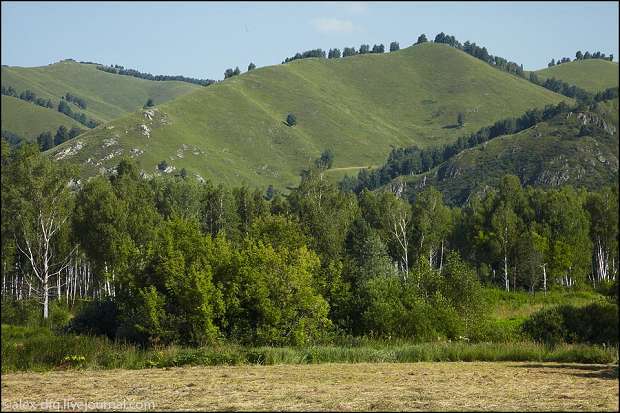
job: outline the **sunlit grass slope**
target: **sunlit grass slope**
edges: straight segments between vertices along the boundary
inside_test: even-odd
[[[39,97],[50,99],[57,105],[60,98],[68,92],[85,100],[87,104],[86,111],[72,104],[72,109],[79,112],[84,112],[88,117],[102,122],[106,122],[122,116],[141,108],[149,97],[157,103],[161,103],[202,87],[190,83],[174,81],[151,81],[128,76],[112,74],[97,70],[95,64],[82,64],[71,61],[62,61],[46,66],[29,68],[17,67],[2,67],[1,73],[3,86],[13,86],[19,93],[27,89],[32,91]]]
[[[447,143],[466,133],[505,117],[519,115],[529,108],[540,107],[567,99],[525,80],[495,69],[463,52],[445,45],[428,43],[385,54],[371,54],[338,59],[305,59],[255,70],[199,90],[158,106],[153,117],[141,111],[97,129],[79,138],[79,150],[69,151],[78,144],[71,141],[53,151],[54,156],[62,150],[68,153],[63,159],[72,159],[86,166],[91,173],[103,167],[113,167],[121,155],[133,155],[147,173],[155,172],[157,163],[164,159],[178,170],[184,167],[190,172],[222,182],[263,186],[271,184],[281,188],[297,184],[299,172],[329,147],[335,154],[334,167],[358,167],[382,163],[392,146],[420,145],[425,147]],[[466,125],[461,130],[455,127],[458,112],[466,113]],[[288,113],[296,114],[297,124],[290,128],[284,122]]]
[[[59,112],[30,103],[11,96],[1,96],[1,128],[17,134],[22,138],[32,141],[42,132],[49,131],[53,134],[60,125],[64,125],[67,129],[76,126],[86,130],[86,127]]]
[[[600,59],[589,59],[587,60],[570,62],[543,69],[535,72],[541,80],[548,78],[555,78],[592,92],[600,91],[612,87],[618,87],[619,67],[618,63]]]

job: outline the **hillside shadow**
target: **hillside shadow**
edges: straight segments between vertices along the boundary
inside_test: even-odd
[[[451,125],[447,125],[442,127],[442,129],[455,129],[459,128],[459,125],[457,124],[453,124]]]
[[[616,380],[619,378],[618,370],[618,366],[588,365],[560,364],[553,365],[549,364],[531,363],[533,364],[519,365],[513,365],[510,367],[527,368],[560,369],[571,370],[574,371],[566,372],[576,377],[595,379]]]

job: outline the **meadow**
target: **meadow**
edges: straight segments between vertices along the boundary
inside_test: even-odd
[[[52,372],[44,374],[22,373],[3,375],[2,396],[3,410],[40,410],[43,402],[51,409],[57,404],[59,410],[82,410],[90,403],[91,409],[95,407],[119,410],[213,410],[258,411],[268,410],[319,411],[323,410],[354,411],[434,410],[449,411],[495,410],[504,411],[616,411],[618,404],[617,367],[602,365],[503,362],[499,363],[428,363],[381,363],[300,365],[189,367],[145,370],[71,371]]]

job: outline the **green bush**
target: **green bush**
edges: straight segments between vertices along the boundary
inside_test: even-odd
[[[57,330],[61,330],[68,326],[73,316],[70,310],[66,304],[60,301],[56,300],[51,302],[50,307],[49,318],[47,324],[53,329]]]
[[[19,300],[2,299],[1,308],[2,323],[7,324],[23,326],[34,326],[39,325],[42,319],[42,307],[35,299]]]
[[[524,322],[523,327],[524,333],[536,341],[545,343],[545,344],[554,346],[564,340],[565,332],[563,317],[559,307],[553,307],[553,308],[540,311],[534,314]]]
[[[555,345],[563,341],[567,343],[580,343],[597,344],[618,345],[618,304],[606,303],[593,303],[583,307],[578,307],[566,305],[541,310],[527,319],[523,325],[523,332],[532,339],[546,344]]]
[[[73,319],[71,323],[68,327],[68,332],[80,334],[105,335],[112,340],[115,337],[118,326],[118,309],[116,303],[111,299],[87,301]]]

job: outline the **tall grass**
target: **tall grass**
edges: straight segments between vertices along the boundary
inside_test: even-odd
[[[42,371],[79,368],[92,369],[112,369],[117,368],[134,369],[191,365],[290,364],[386,362],[479,361],[509,361],[611,363],[618,361],[618,348],[586,345],[561,345],[550,347],[532,342],[480,343],[452,342],[414,343],[403,340],[386,340],[356,339],[344,340],[337,345],[322,345],[303,347],[245,347],[229,343],[223,343],[217,346],[196,348],[187,348],[172,346],[161,348],[143,349],[130,344],[113,342],[102,337],[67,335],[56,335],[46,328],[2,325],[2,372],[27,371]]]

